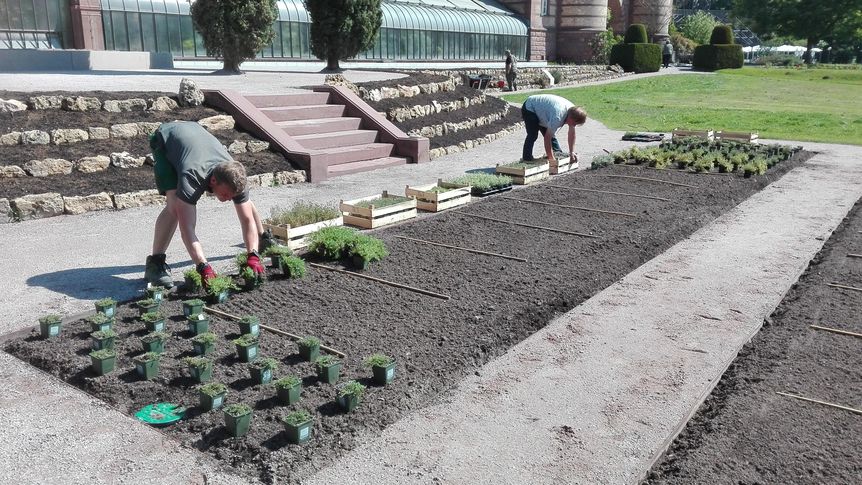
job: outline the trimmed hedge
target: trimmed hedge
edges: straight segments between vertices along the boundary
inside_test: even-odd
[[[646,27],[644,24],[631,24],[628,28],[625,34],[624,41],[625,44],[642,43],[647,43],[648,39]]]
[[[734,38],[732,30],[729,25],[718,25],[713,29],[710,40],[710,44],[717,45],[734,44]]]
[[[727,44],[725,45],[702,45],[695,48],[693,59],[693,68],[697,70],[712,71],[721,69],[742,68],[744,63],[744,58],[741,45],[737,44]]]
[[[656,72],[660,70],[662,57],[661,52],[661,48],[658,44],[644,43],[633,43],[629,44],[617,44],[612,47],[610,58],[610,64],[619,64],[627,72],[643,73],[646,72]]]

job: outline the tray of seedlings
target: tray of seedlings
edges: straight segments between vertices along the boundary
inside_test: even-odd
[[[339,207],[343,215],[344,223],[350,225],[368,229],[376,228],[413,218],[417,216],[417,200],[411,197],[392,195],[383,190],[382,194],[346,201],[341,201]]]

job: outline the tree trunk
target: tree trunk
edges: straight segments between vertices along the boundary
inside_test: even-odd
[[[812,38],[807,38],[807,47],[806,51],[804,55],[804,62],[809,65],[813,64],[813,54],[812,50],[816,44],[816,40]]]
[[[224,73],[229,74],[243,74],[239,66],[240,66],[241,60],[234,57],[230,55],[225,55],[223,59],[223,69]]]
[[[340,72],[341,70],[339,65],[339,61],[338,57],[333,56],[328,58],[327,59],[327,64],[326,71]]]

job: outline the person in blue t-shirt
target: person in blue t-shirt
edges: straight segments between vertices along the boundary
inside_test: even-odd
[[[549,162],[555,161],[558,153],[564,156],[555,135],[556,131],[564,125],[569,125],[568,138],[569,157],[573,168],[577,168],[578,158],[574,150],[576,138],[575,127],[584,124],[587,118],[586,112],[566,99],[555,95],[543,94],[529,96],[523,104],[521,110],[527,134],[523,147],[522,160],[527,161],[533,161],[533,148],[540,132],[543,134],[545,152]]]

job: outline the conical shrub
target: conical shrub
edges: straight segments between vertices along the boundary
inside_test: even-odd
[[[628,27],[625,36],[624,41],[626,44],[637,43],[647,43],[648,41],[646,26],[642,24],[633,24]]]
[[[734,44],[734,38],[732,30],[729,25],[719,25],[713,28],[710,40],[710,44],[716,45],[725,44]]]

